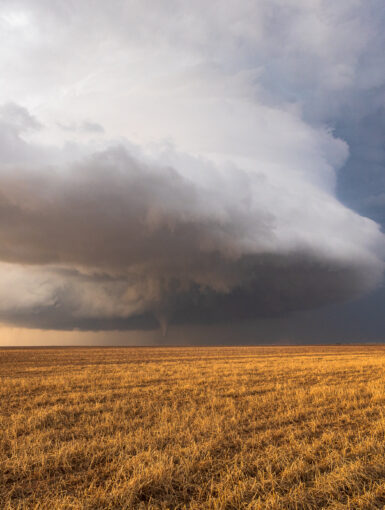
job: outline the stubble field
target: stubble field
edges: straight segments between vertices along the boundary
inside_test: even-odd
[[[19,509],[294,509],[332,508],[369,509],[385,506],[385,346],[318,346],[312,347],[129,348],[0,349],[0,498],[2,510]]]

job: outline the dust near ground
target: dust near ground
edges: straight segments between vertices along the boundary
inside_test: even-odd
[[[385,346],[355,346],[275,347],[0,349],[0,493],[1,509],[90,509],[310,509],[314,508],[353,509],[384,508],[385,501]]]

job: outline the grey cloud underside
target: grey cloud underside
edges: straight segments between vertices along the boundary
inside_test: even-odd
[[[290,257],[267,255],[261,256],[245,256],[234,264],[218,260],[218,256],[212,257],[211,264],[222,265],[222,276],[227,272],[237,272],[239,279],[237,285],[227,292],[219,292],[209,287],[203,287],[192,282],[187,291],[179,290],[181,282],[176,279],[169,280],[162,292],[158,293],[156,300],[151,300],[145,305],[150,309],[141,313],[133,312],[129,315],[120,305],[125,299],[126,286],[135,286],[137,282],[124,278],[112,280],[108,277],[76,275],[71,274],[62,288],[56,288],[47,298],[47,305],[43,300],[30,307],[23,307],[0,312],[1,320],[8,323],[37,328],[58,329],[108,330],[157,329],[164,319],[170,324],[203,324],[279,316],[291,311],[309,309],[348,299],[360,294],[367,283],[360,267],[341,267],[308,256],[294,255]],[[109,306],[97,309],[97,315],[80,291],[83,285],[89,285],[90,281],[95,294],[99,292],[97,285],[103,286],[103,299],[107,301]],[[65,276],[65,271],[58,271],[56,277]]]

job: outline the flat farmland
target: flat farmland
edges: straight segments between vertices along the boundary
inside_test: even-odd
[[[20,509],[196,509],[366,509],[385,508],[385,345],[266,347],[205,347],[0,349],[0,506],[1,510]]]

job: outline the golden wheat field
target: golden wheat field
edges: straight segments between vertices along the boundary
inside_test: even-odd
[[[383,508],[385,504],[385,346],[318,346],[311,347],[104,348],[0,349],[1,404],[0,501],[2,510],[17,509],[310,509],[316,508],[351,509]]]

